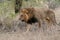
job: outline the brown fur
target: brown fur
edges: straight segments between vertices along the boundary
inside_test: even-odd
[[[33,17],[34,17],[38,20],[39,26],[40,28],[42,24],[43,23],[46,21],[48,24],[54,24],[55,26],[56,22],[55,15],[53,11],[49,9],[39,8],[24,8],[20,10],[20,18],[19,19],[26,22],[27,24],[28,20],[29,20]]]

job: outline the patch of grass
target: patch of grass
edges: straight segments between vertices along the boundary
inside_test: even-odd
[[[12,23],[14,22],[11,21],[15,18],[17,14],[15,14],[15,10],[14,9],[15,5],[14,4],[15,0],[9,0],[11,1],[5,0],[4,2],[0,3],[0,20],[3,21],[3,22],[5,25],[6,26],[9,28],[12,27]],[[23,0],[22,5],[22,7],[45,7],[45,4],[46,0],[29,0],[27,1]]]

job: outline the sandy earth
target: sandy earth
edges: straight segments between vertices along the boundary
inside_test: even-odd
[[[60,26],[56,25],[56,26],[51,25],[53,26],[47,27],[41,27],[40,30],[34,31],[35,30],[31,31],[26,32],[28,33],[20,31],[16,32],[10,32],[4,33],[0,33],[0,40],[60,40]],[[58,24],[60,21],[60,9],[58,7],[55,11],[56,19]]]
[[[28,33],[24,32],[16,32],[4,33],[0,33],[0,40],[60,40],[60,29],[59,31],[60,28],[55,26],[53,27],[51,27],[47,29],[44,29],[44,31],[41,29],[40,31],[36,31],[26,32]]]

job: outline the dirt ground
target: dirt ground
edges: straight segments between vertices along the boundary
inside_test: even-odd
[[[31,31],[31,30],[27,32],[23,31],[12,32],[0,33],[0,40],[60,40],[60,25],[59,27],[60,23],[59,24],[60,20],[60,8],[57,8],[55,11],[56,18],[58,25],[54,26],[53,25],[48,27],[42,27],[38,30],[34,29]],[[36,25],[28,25],[32,27],[33,26],[38,26]]]
[[[4,33],[0,33],[0,40],[60,40],[60,27],[56,26],[54,26],[43,30],[42,29],[38,31],[31,31],[30,33],[30,31],[26,33],[27,32],[20,32],[22,31],[18,32],[10,32]]]

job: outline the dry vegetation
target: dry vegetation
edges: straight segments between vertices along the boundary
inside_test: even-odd
[[[53,9],[53,10],[55,13],[56,18],[58,25],[54,26],[54,25],[47,27],[49,26],[43,25],[45,27],[40,27],[42,28],[38,29],[38,23],[35,23],[31,25],[29,24],[27,25],[31,27],[29,31],[26,33],[26,27],[24,26],[26,26],[25,22],[20,22],[22,21],[18,20],[19,17],[15,15],[19,15],[14,13],[16,12],[13,11],[15,11],[14,8],[15,5],[14,4],[15,0],[2,0],[4,1],[0,1],[0,40],[60,40],[60,6],[59,8],[60,4],[60,1],[58,0],[56,0],[50,1],[50,5],[49,5],[48,1],[49,2],[48,0],[29,0],[27,1],[23,0],[22,8],[27,7],[46,7],[44,8],[48,7],[48,4],[49,6],[49,8]],[[52,5],[53,5],[55,6],[50,6]]]

